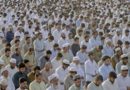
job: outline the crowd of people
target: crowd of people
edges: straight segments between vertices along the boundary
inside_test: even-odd
[[[0,90],[130,90],[130,0],[0,0]]]

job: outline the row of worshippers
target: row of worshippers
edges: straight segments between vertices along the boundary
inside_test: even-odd
[[[89,74],[92,80],[90,81],[84,81],[83,77],[79,74],[76,68],[72,66],[73,67],[69,66],[69,64],[65,59],[62,63],[62,66],[59,66],[54,73],[52,70],[52,68],[50,63],[46,63],[45,68],[41,69],[40,68],[39,66],[34,67],[34,68],[31,72],[27,74],[25,73],[26,69],[26,65],[23,63],[19,64],[18,69],[15,64],[16,62],[15,58],[10,60],[10,65],[6,66],[7,67],[2,67],[2,64],[4,64],[4,62],[0,61],[1,71],[0,82],[0,86],[1,90],[41,90],[130,90],[130,84],[129,69],[127,65],[123,65],[122,64],[121,69],[119,74],[117,74],[113,71],[109,71],[109,73],[107,73],[107,77],[105,79],[101,72],[99,70],[99,73],[95,75],[91,75]],[[108,63],[109,62],[108,57],[106,63]],[[107,68],[105,68],[106,72],[108,71]],[[62,75],[64,75],[64,77],[63,77]],[[67,71],[68,69],[68,73]],[[62,79],[64,78],[64,80]]]

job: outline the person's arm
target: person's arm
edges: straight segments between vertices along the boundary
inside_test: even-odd
[[[29,86],[29,90],[36,90],[33,84],[31,83]]]

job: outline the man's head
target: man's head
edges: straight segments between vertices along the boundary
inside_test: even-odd
[[[39,73],[40,71],[40,67],[39,66],[35,66],[33,70],[35,74],[36,73]]]
[[[115,83],[114,82],[117,77],[116,73],[114,72],[110,72],[109,75],[109,79],[111,83]]]
[[[121,68],[121,74],[123,77],[127,77],[128,73],[128,66],[126,65],[122,65]]]
[[[49,59],[51,56],[52,52],[49,50],[46,51],[46,55]]]
[[[103,81],[103,77],[101,75],[97,75],[96,77],[95,75],[94,82],[96,86],[100,86]]]
[[[102,60],[104,64],[108,66],[109,64],[110,66],[110,57],[108,56],[103,56]]]
[[[12,69],[16,67],[16,59],[12,58],[11,58],[10,62],[10,66]]]
[[[22,89],[23,90],[28,88],[27,81],[26,79],[22,77],[22,78],[19,79],[19,83],[20,89]]]
[[[6,78],[8,77],[9,73],[7,69],[6,68],[2,68],[1,70],[1,74]]]
[[[79,87],[80,87],[81,83],[81,79],[80,75],[76,74],[73,79],[76,86]]]
[[[68,68],[69,64],[70,64],[69,60],[64,59],[62,63],[62,66],[64,69]]]
[[[94,60],[95,56],[94,58],[94,54],[91,50],[88,54],[88,55],[90,59],[90,60]]]
[[[25,64],[24,63],[20,63],[18,66],[20,72],[24,73],[25,71]]]
[[[77,73],[76,68],[74,67],[69,67],[69,72],[70,76],[74,77]]]
[[[123,65],[127,65],[128,63],[128,55],[124,54],[122,55],[121,56],[121,57]]]
[[[35,75],[35,79],[38,83],[42,82],[43,78],[42,79],[42,74],[40,73],[36,73]]]
[[[5,51],[5,56],[9,57],[10,55],[10,49],[6,48]]]
[[[58,77],[56,74],[53,74],[48,77],[49,82],[55,86],[59,85],[58,84],[58,80],[59,82]]]

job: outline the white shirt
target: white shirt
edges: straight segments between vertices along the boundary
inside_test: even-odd
[[[68,73],[68,68],[64,70],[62,67],[63,66],[59,66],[56,70],[57,71],[55,71],[59,78],[59,81],[63,83],[65,78]]]
[[[103,80],[106,80],[108,77],[110,72],[115,70],[113,68],[111,65],[107,65],[103,64],[100,68],[99,66],[99,73],[103,76]]]
[[[58,41],[59,47],[62,48],[62,45],[66,44],[64,43],[69,43],[67,39],[60,38]]]
[[[51,63],[54,70],[56,70],[56,67],[57,69],[60,65],[61,67],[62,61],[63,60],[56,60],[56,58],[55,58],[51,60]]]
[[[54,38],[55,41],[57,42],[61,36],[61,33],[63,32],[56,30],[52,33],[52,34]]]
[[[130,77],[129,76],[125,77],[123,77],[120,73],[117,77],[118,87],[119,85],[119,90],[127,90],[127,87],[130,87]]]
[[[18,71],[16,67],[13,69],[11,69],[9,63],[5,68],[7,69],[9,73],[9,77],[12,78],[13,78],[14,74]]]
[[[114,35],[112,39],[113,40],[113,44],[116,45],[118,40],[121,40],[121,37],[123,36],[119,35],[120,36]]]
[[[96,75],[98,72],[98,66],[94,60],[93,59],[93,63],[90,59],[86,61],[85,64],[85,71],[86,77],[86,81],[92,81],[94,77],[91,75]]]
[[[77,55],[80,59],[80,63],[84,63],[88,58],[88,56],[86,52],[77,51],[79,52],[76,53],[76,57]]]
[[[119,87],[117,81],[116,79],[115,82],[112,84],[108,78],[107,80],[106,80],[102,83],[103,89],[104,90],[119,90]]]
[[[47,40],[45,42],[45,46],[46,48],[44,49],[48,50],[52,50],[53,46],[55,42],[53,41],[49,42],[51,41]]]

